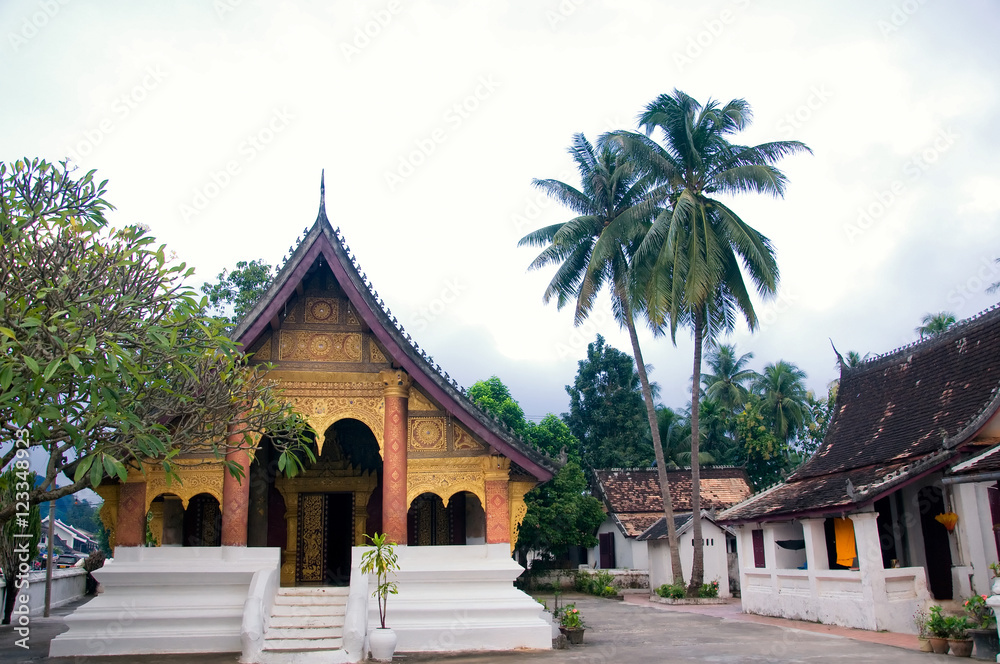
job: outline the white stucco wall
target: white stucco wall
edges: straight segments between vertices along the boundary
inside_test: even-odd
[[[50,603],[51,608],[62,606],[80,598],[84,597],[86,586],[86,571],[81,568],[68,568],[64,569],[53,569]],[[46,575],[44,571],[29,572],[28,580],[29,584],[28,589],[12,590],[18,594],[17,601],[20,605],[22,596],[28,596],[29,615],[42,615],[44,611],[45,583]]]
[[[648,569],[649,563],[647,544],[625,536],[609,516],[600,526],[597,532],[598,536],[605,533],[613,533],[615,550],[615,569],[631,569],[644,570]],[[600,550],[599,545],[588,549],[588,565],[593,568],[600,568]]]
[[[707,519],[702,519],[703,539],[711,541],[703,546],[704,562],[704,579],[706,583],[715,580],[719,581],[719,597],[730,597],[728,562],[726,550],[726,534],[724,530]],[[649,540],[649,562],[650,588],[654,590],[661,585],[671,582],[672,566],[668,540]],[[693,560],[693,541],[690,530],[686,530],[679,538],[682,571],[686,582],[690,580]]]

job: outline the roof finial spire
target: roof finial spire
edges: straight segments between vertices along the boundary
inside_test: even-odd
[[[321,169],[321,174],[320,201],[320,214],[325,216],[325,169]]]

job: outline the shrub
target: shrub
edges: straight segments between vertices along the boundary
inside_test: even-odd
[[[930,609],[930,615],[927,621],[927,628],[930,636],[940,638],[948,638],[949,634],[949,626],[945,618],[942,614],[942,606],[932,606]]]
[[[673,599],[680,599],[684,597],[686,589],[683,583],[676,583],[672,584],[664,584],[656,589],[656,593],[661,597]]]
[[[719,583],[717,579],[710,582],[702,584],[697,595],[701,598],[717,598],[719,593]]]
[[[586,627],[582,615],[572,602],[565,606],[561,614],[560,623],[561,626],[568,629],[581,629]]]
[[[989,629],[995,625],[995,618],[992,610],[986,602],[987,595],[974,595],[964,602],[965,609],[974,627],[980,629]]]

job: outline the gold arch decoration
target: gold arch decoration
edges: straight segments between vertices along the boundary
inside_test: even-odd
[[[183,507],[187,509],[189,502],[194,496],[204,493],[212,496],[218,501],[221,510],[223,503],[223,482],[225,470],[221,462],[201,465],[196,468],[177,467],[176,471],[181,481],[174,479],[168,484],[166,474],[161,470],[148,469],[146,476],[146,494],[145,507],[148,512],[154,499],[161,495],[172,494],[181,499]]]
[[[338,421],[345,419],[356,419],[365,424],[372,432],[379,446],[379,453],[384,456],[384,402],[383,398],[367,397],[291,397],[289,401],[294,409],[303,416],[316,435],[318,451],[321,455],[324,441],[324,435],[328,428]]]
[[[455,457],[453,458],[414,458],[408,460],[407,483],[407,509],[415,498],[424,493],[431,493],[440,497],[446,507],[451,497],[464,490],[476,496],[485,509],[486,501],[483,463],[480,457]]]

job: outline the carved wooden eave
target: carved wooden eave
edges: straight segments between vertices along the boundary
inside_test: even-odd
[[[321,184],[321,201],[316,221],[279,271],[269,289],[237,325],[230,336],[245,348],[250,348],[271,328],[280,326],[281,314],[314,265],[321,261],[321,269],[329,269],[364,326],[368,328],[394,364],[407,372],[419,388],[443,407],[448,414],[492,448],[541,481],[549,480],[561,464],[533,448],[469,399],[462,388],[421,349],[387,308],[359,267],[339,230],[332,227],[325,210],[325,186]]]

